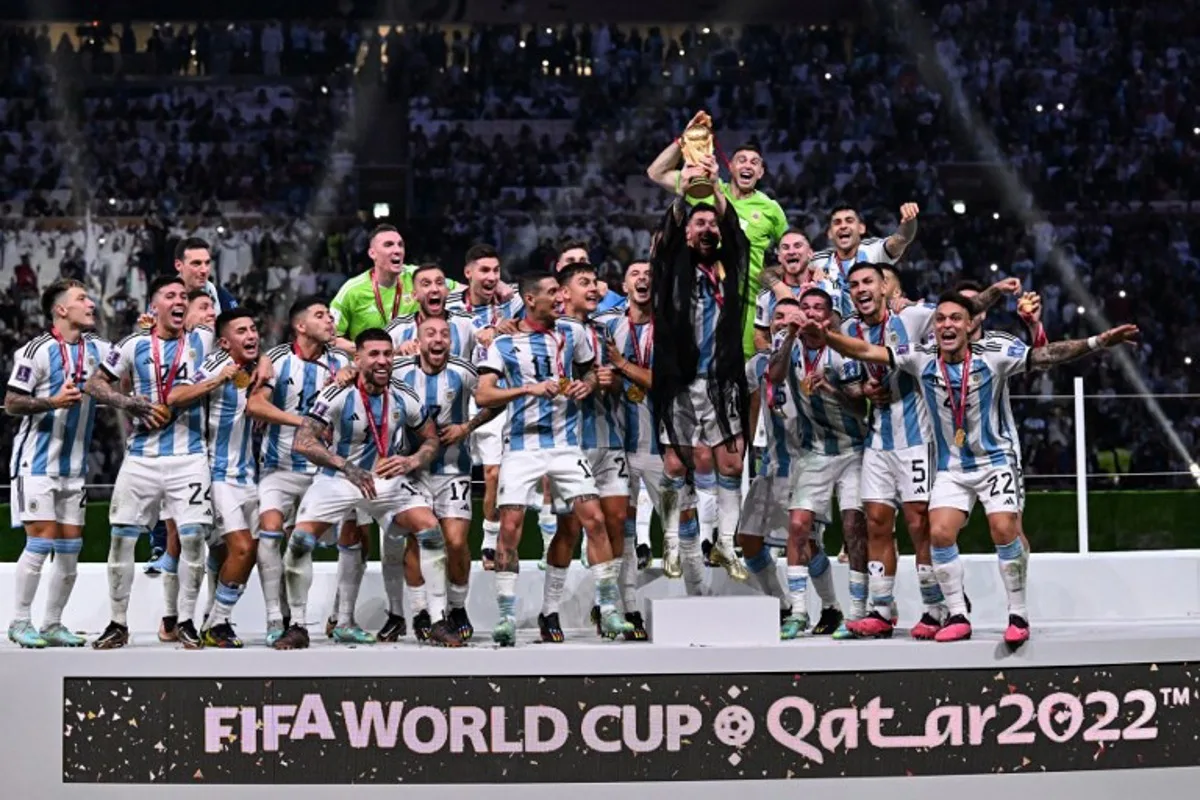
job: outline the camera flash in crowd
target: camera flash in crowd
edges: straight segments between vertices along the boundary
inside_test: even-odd
[[[998,220],[1000,219],[1000,215],[997,211],[993,213],[993,218],[994,220]]]
[[[966,213],[966,204],[961,201],[955,201],[952,205],[952,209],[954,213],[961,215]]]
[[[994,263],[993,262],[990,266],[990,270],[993,272],[998,272],[999,268],[998,264]]]
[[[1190,356],[1186,356],[1184,359],[1184,364],[1189,366],[1192,364],[1192,360]]]
[[[825,80],[831,80],[831,73],[827,72],[824,75]]]
[[[1060,112],[1064,111],[1065,107],[1063,103],[1058,103],[1056,107],[1056,109]]]
[[[1126,298],[1127,294],[1125,290],[1120,290],[1118,293],[1119,298],[1123,299]]]
[[[1087,311],[1085,307],[1081,305],[1077,307],[1077,313],[1081,315],[1083,315],[1087,313]]]
[[[1038,103],[1035,107],[1035,111],[1038,113],[1042,113],[1044,109],[1042,105]]]

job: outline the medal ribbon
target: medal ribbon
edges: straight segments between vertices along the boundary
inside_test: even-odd
[[[498,321],[499,309],[497,304],[494,302],[486,306],[489,310],[487,327],[495,327]],[[463,300],[466,311],[470,314],[474,314],[475,307],[471,299],[471,292],[469,286],[463,289]]]
[[[561,334],[548,328],[544,328],[533,322],[530,318],[526,317],[524,321],[527,326],[535,333],[550,337],[554,341],[555,349],[554,363],[556,372],[556,378],[561,379],[567,377],[564,364],[565,334]]]
[[[364,412],[366,417],[368,429],[374,440],[377,448],[377,458],[385,458],[388,454],[388,421],[389,403],[388,390],[385,386],[381,399],[381,420],[377,424],[371,409],[370,396],[366,390],[364,383],[361,376],[357,382],[357,389],[364,407]]]
[[[705,277],[711,286],[713,294],[719,308],[723,308],[724,301],[722,288],[717,275],[715,268],[710,268],[700,264],[696,264],[697,268]]]
[[[654,323],[653,319],[644,325],[648,328],[647,345],[645,351],[642,350],[637,324],[632,321],[627,310],[626,315],[629,325],[634,364],[642,368],[648,368],[650,364],[650,355],[653,344],[654,330]]]
[[[953,389],[948,368],[944,360],[939,356],[938,361],[939,367],[946,384],[947,395],[955,425],[956,440],[961,432],[965,432],[965,416],[969,391],[969,378],[971,370],[971,356],[969,350],[962,364],[961,383],[957,401]]]
[[[71,375],[72,382],[77,386],[82,383],[84,368],[84,354],[86,347],[86,342],[81,335],[78,344],[78,349],[73,371]],[[69,353],[69,347],[57,329],[52,328],[50,332],[58,344],[64,372],[66,374],[70,360]]]
[[[807,379],[818,370],[818,368],[825,356],[827,348],[823,347],[818,351],[816,357],[810,361],[808,354],[809,348],[805,345],[803,354],[805,370],[805,378]]]
[[[180,366],[185,345],[185,335],[181,334],[177,340],[177,347],[172,364],[165,378],[162,375],[162,362],[160,349],[159,338],[156,333],[151,333],[151,340],[152,358],[155,370],[155,380],[159,393],[159,402],[165,404],[175,381]]]
[[[337,374],[337,369],[336,362],[333,357],[331,352],[326,348],[326,367],[330,374],[331,379]],[[292,342],[292,351],[300,360],[308,362],[308,359],[305,359],[296,341]],[[309,363],[319,363],[316,360]]]
[[[886,335],[886,327],[890,319],[890,313],[885,306],[883,315],[879,324],[880,333],[878,342],[874,342],[871,337],[869,324],[860,319],[858,327],[859,337],[866,343],[885,347]],[[888,370],[884,366],[873,364],[867,364],[868,376],[880,381]]]
[[[371,279],[375,302],[378,311],[385,325],[393,320],[397,316],[403,296],[403,274],[398,275],[393,298],[391,316],[386,315],[379,285],[375,274],[372,272]]]

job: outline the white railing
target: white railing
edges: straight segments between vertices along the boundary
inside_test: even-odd
[[[1011,400],[1041,403],[1059,403],[1072,402],[1072,407],[1075,471],[1067,473],[1043,473],[1025,474],[1026,482],[1074,480],[1077,515],[1077,551],[1082,554],[1090,553],[1089,530],[1089,479],[1110,479],[1115,481],[1131,478],[1173,478],[1189,477],[1200,486],[1200,467],[1189,470],[1118,472],[1087,472],[1089,450],[1086,426],[1085,402],[1089,400],[1104,402],[1114,401],[1179,400],[1194,400],[1200,408],[1200,394],[1170,393],[1148,395],[1135,393],[1095,395],[1085,395],[1083,378],[1075,377],[1071,394],[1031,395],[1010,395]],[[106,495],[111,493],[114,484],[95,483],[86,485],[90,494]],[[10,485],[0,484],[0,498],[11,497]],[[745,469],[743,479],[743,496],[748,489],[750,469]],[[1189,462],[1194,465],[1196,459],[1194,454],[1189,454]],[[476,488],[482,488],[482,481],[475,481]],[[1146,418],[1153,423],[1154,415],[1147,414]]]

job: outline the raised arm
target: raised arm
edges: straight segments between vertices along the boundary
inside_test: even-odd
[[[650,180],[671,193],[676,193],[680,187],[681,173],[678,166],[682,157],[682,151],[677,140],[674,140],[657,156],[647,169],[646,175]]]
[[[1018,278],[1006,278],[990,286],[975,297],[975,303],[977,307],[977,312],[982,312],[988,310],[1000,300],[1004,295],[1014,295],[1021,292],[1022,284]]]
[[[844,357],[856,360],[885,365],[891,364],[892,359],[889,349],[882,346],[871,344],[856,337],[847,336],[839,332],[826,329],[818,323],[808,320],[801,329],[807,334],[818,337],[828,346]]]
[[[172,408],[183,408],[193,405],[234,377],[240,369],[236,363],[231,361],[223,366],[217,373],[196,383],[174,386],[167,397],[167,405]]]
[[[885,240],[884,247],[888,254],[894,259],[900,259],[907,248],[915,239],[918,227],[917,218],[919,211],[919,206],[915,203],[903,203],[900,209],[900,223],[896,231]]]
[[[1140,332],[1136,325],[1128,324],[1116,327],[1085,340],[1069,340],[1051,343],[1033,349],[1029,356],[1029,369],[1045,369],[1080,358],[1096,350],[1110,348],[1122,343],[1136,341]]]

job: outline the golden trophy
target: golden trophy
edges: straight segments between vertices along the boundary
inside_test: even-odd
[[[700,112],[685,130],[679,140],[679,144],[685,164],[692,166],[702,166],[705,161],[714,155],[714,141],[711,118],[705,113]],[[695,200],[702,200],[712,196],[715,190],[713,181],[705,176],[694,176],[682,187],[684,195]]]

